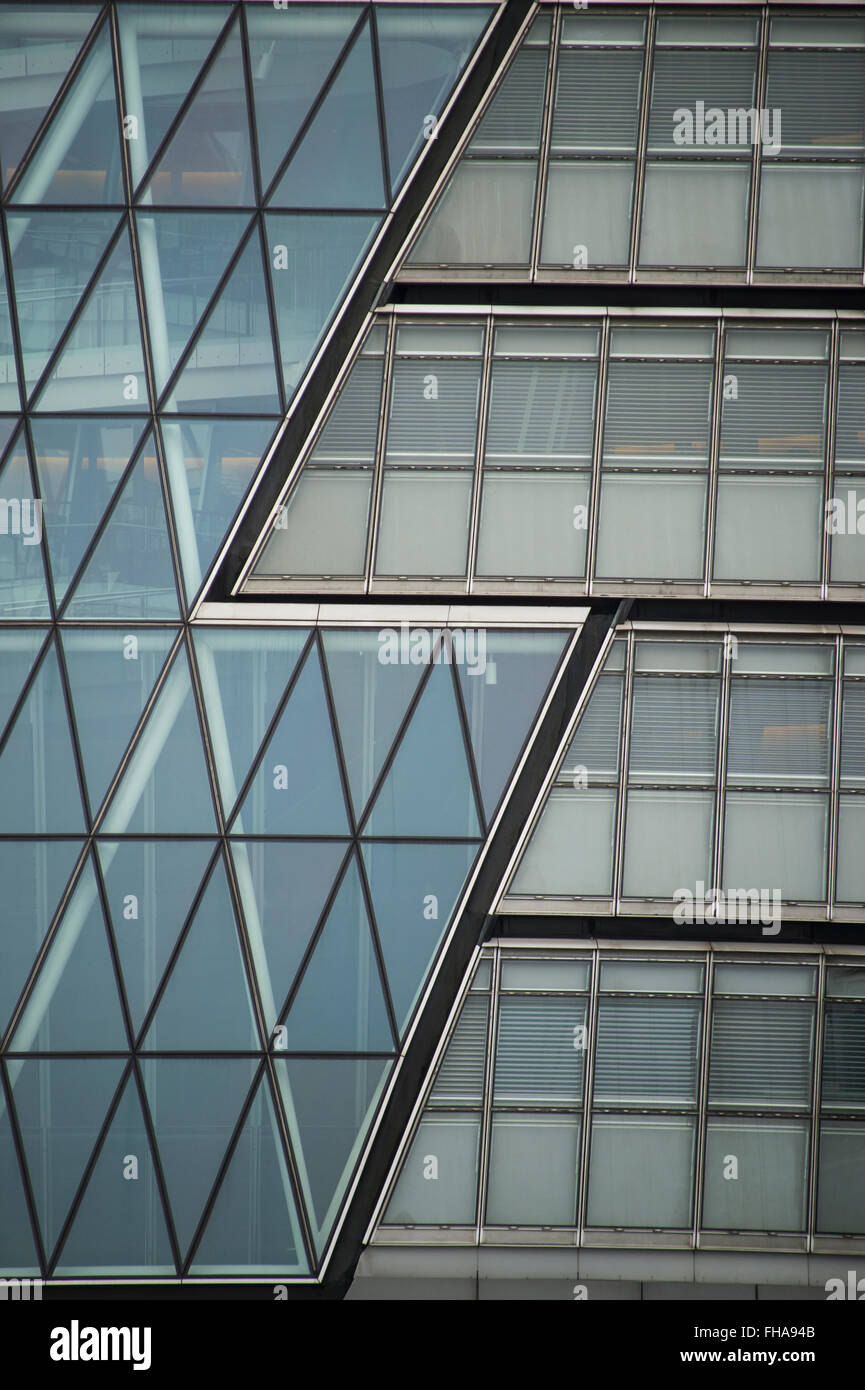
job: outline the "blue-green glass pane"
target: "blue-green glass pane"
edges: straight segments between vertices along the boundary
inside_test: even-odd
[[[273,1029],[319,919],[347,847],[347,842],[236,841],[232,842],[232,852],[245,922],[252,949],[267,1032]]]
[[[97,849],[106,889],[108,908],[134,1030],[139,1031],[180,932],[187,919],[213,849],[213,841],[131,840],[100,840]]]
[[[234,834],[345,835],[348,830],[345,804],[335,751],[317,651],[313,649],[308,656],[267,747],[233,828]]]
[[[352,859],[336,897],[287,1017],[286,1050],[348,1052],[391,1051],[393,1042],[357,866]]]
[[[149,405],[131,251],[128,231],[124,230],[76,319],[72,331],[36,401],[35,410],[62,413],[87,411],[122,412],[147,412]]]
[[[98,4],[69,5],[66,1],[34,5],[31,0],[0,6],[0,64],[3,74],[3,118],[0,124],[0,180],[4,185],[9,182],[57,93],[100,9]]]
[[[144,1036],[143,1047],[150,1051],[246,1051],[260,1048],[224,865],[218,860],[176,960],[152,1022]]]
[[[12,202],[22,204],[122,204],[124,200],[120,131],[115,94],[110,25],[104,22],[83,63],[42,135],[12,196]]]
[[[103,528],[96,546],[68,601],[64,616],[82,619],[119,618],[177,619],[179,611],[163,496],[152,432],[144,441],[137,459]]]
[[[376,842],[363,844],[362,848],[379,938],[398,1027],[403,1032],[478,849],[473,844],[416,844]]]
[[[253,92],[262,186],[268,187],[339,56],[360,11],[360,6],[330,5],[294,3],[274,14],[270,6],[249,6],[247,13]]]
[[[8,450],[3,464],[0,468],[0,618],[41,618],[50,616],[50,606],[42,556],[43,522],[42,504],[35,502],[24,432],[20,431]]]
[[[1,459],[18,421],[16,417],[12,416],[8,417],[0,417],[0,459]]]
[[[479,837],[481,833],[454,691],[452,671],[448,665],[434,665],[384,783],[376,797],[365,830],[368,834],[384,837],[410,836]]]
[[[276,415],[280,410],[271,325],[258,233],[254,230],[240,258],[207,317],[173,391],[163,407],[168,410],[203,411],[220,413],[237,412]]]
[[[62,211],[37,209],[25,215],[7,215],[11,262],[27,393],[33,391],[65,328],[80,306],[85,290],[117,226],[118,214],[114,213],[67,209]]]
[[[63,633],[63,645],[86,783],[93,811],[98,809],[142,714],[175,637],[174,629],[103,629],[66,629]]]
[[[352,281],[363,254],[379,223],[378,216],[356,215],[322,216],[296,214],[268,214],[265,218],[268,256],[274,292],[286,395],[291,395],[301,377],[324,330]]]
[[[396,192],[432,128],[427,118],[441,112],[491,12],[490,7],[481,5],[380,5],[376,13],[392,188]]]
[[[22,707],[16,717],[0,754],[0,834],[47,834],[80,833],[85,829],[77,774],[56,653],[52,645],[43,661]]]
[[[175,1268],[152,1156],[134,1077],[129,1076],[72,1225],[62,1247],[56,1272],[59,1276],[74,1274],[91,1276],[174,1275]]]
[[[395,630],[385,629],[381,631],[331,630],[322,634],[344,757],[356,816],[361,816],[417,686],[423,668],[408,661],[389,660],[388,638]]]
[[[154,173],[147,186],[146,199],[155,205],[236,207],[254,205],[255,193],[239,23],[235,21],[202,83],[159,159]]]
[[[0,630],[0,739],[37,656],[45,640],[46,631],[42,629]]]
[[[123,1059],[36,1059],[8,1063],[9,1073],[41,1234],[49,1257],[56,1243],[122,1075]]]
[[[162,391],[197,328],[248,225],[247,214],[210,212],[170,212],[150,210],[137,213],[136,218],[146,310],[149,323],[152,358],[157,391]]]
[[[335,79],[270,200],[273,206],[308,208],[383,208],[386,201],[383,180],[375,83],[369,22],[367,21],[356,38]]]
[[[295,1274],[308,1272],[289,1175],[279,1136],[279,1131],[267,1083],[263,1078],[242,1130],[191,1267],[191,1274]]]
[[[465,633],[466,660],[457,665],[485,810],[490,820],[523,745],[530,735],[540,704],[564,648],[565,636],[560,633],[532,633],[478,631]]]
[[[0,1265],[7,1276],[38,1274],[38,1259],[12,1133],[10,1115],[5,1103],[0,1118]]]
[[[20,407],[17,379],[17,370],[10,312],[10,293],[4,266],[4,257],[0,252],[0,411],[18,411]]]
[[[252,1059],[159,1059],[143,1059],[142,1072],[182,1258],[187,1252],[252,1083],[256,1065]]]
[[[198,590],[229,527],[276,426],[276,420],[221,421],[190,419],[175,422],[163,419],[161,427],[169,481],[177,524],[183,573],[187,597],[191,601]]]
[[[40,842],[30,841],[0,841],[0,881],[2,885],[4,917],[11,927],[0,932],[0,1036],[6,1030],[12,1010],[35,962],[40,947],[81,846],[80,841],[60,841]],[[2,1239],[2,1220],[0,1220],[0,1239]]]
[[[69,900],[9,1044],[11,1050],[25,1052],[115,1051],[127,1048],[127,1038],[119,1002],[108,937],[92,865],[88,861]]]
[[[174,663],[138,739],[122,779],[113,795],[101,830],[108,835],[132,833],[153,834],[214,834],[215,817],[200,730],[185,656],[181,653]]]

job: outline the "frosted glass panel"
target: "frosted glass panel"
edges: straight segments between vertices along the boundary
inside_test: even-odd
[[[567,1226],[575,1224],[576,1181],[581,1121],[573,1117],[516,1115],[495,1117],[492,1126],[492,1141],[486,1219],[486,1224]]]
[[[649,163],[647,169],[639,260],[642,265],[713,266],[744,267],[750,176],[750,161],[730,167],[713,161],[704,165],[664,164]]]
[[[594,1226],[655,1227],[683,1228],[690,1224],[693,1175],[694,1125],[690,1119],[658,1119],[646,1120],[597,1115],[593,1120],[587,1223]]]
[[[710,793],[660,792],[632,792],[628,794],[623,887],[623,895],[671,898],[676,890],[710,878],[714,795]]]
[[[706,482],[702,477],[647,477],[633,475],[607,475],[601,483],[600,524],[596,570],[597,576],[652,579],[698,579],[702,576],[705,526]]]
[[[861,268],[863,227],[863,169],[857,166],[810,167],[801,165],[768,167],[764,160],[762,171],[756,265],[763,267]]]
[[[718,580],[781,580],[818,581],[820,570],[823,482],[821,478],[753,477],[720,477],[718,488],[714,576]]]
[[[730,1122],[709,1118],[707,1127],[703,1227],[724,1230],[800,1231],[804,1229],[806,1206],[806,1178],[808,1158],[808,1124],[766,1119]],[[723,1176],[731,1170],[730,1157],[737,1159],[737,1178]]]
[[[426,1118],[421,1122],[385,1215],[385,1224],[415,1224],[419,1225],[470,1224],[475,1220],[480,1117],[435,1116]]]
[[[865,844],[865,797],[841,796],[839,807],[838,853],[836,897],[839,901],[865,903],[865,858],[862,851]]]
[[[363,574],[369,500],[372,477],[371,471],[352,473],[323,470],[307,470],[302,476],[256,567],[256,575],[359,575]]]
[[[723,887],[779,889],[783,900],[822,900],[826,892],[827,801],[823,796],[728,793],[727,795]]]
[[[524,264],[529,261],[536,168],[535,162],[465,160],[459,166],[446,192],[409,258],[409,264]]]
[[[571,895],[607,895],[610,891],[616,796],[613,790],[588,791],[580,793],[553,789],[510,890],[514,894]]]
[[[542,474],[534,473],[503,475],[488,472],[483,483],[477,574],[522,577],[579,577],[585,573],[589,478],[580,474]]]
[[[833,1122],[821,1126],[819,1164],[817,1227],[818,1231],[844,1234],[865,1234],[865,1185],[862,1181],[862,1174],[865,1169],[865,1124]]]
[[[633,165],[608,162],[578,163],[553,161],[549,169],[541,258],[544,264],[568,265],[576,269],[589,269],[602,265],[627,265],[629,252],[634,172]]]
[[[467,561],[468,525],[473,476],[469,473],[445,473],[438,476],[391,469],[384,478],[376,571],[378,575],[434,576],[465,574]]]

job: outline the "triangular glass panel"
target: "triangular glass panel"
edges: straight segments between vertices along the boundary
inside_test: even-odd
[[[236,19],[165,149],[160,153],[156,169],[147,186],[145,200],[159,206],[217,206],[221,207],[254,206],[255,196],[240,28]]]
[[[401,1035],[405,1027],[478,850],[478,845],[430,843],[424,844],[375,842],[363,844],[362,849],[379,937],[397,1022]]]
[[[0,1120],[0,1265],[7,1276],[39,1275],[39,1262],[12,1133],[10,1114],[1,1087],[0,1096],[4,1098]]]
[[[376,16],[392,187],[395,194],[423,143],[436,129],[428,118],[440,115],[491,13],[491,7],[484,5],[425,5],[384,5],[377,7]]]
[[[333,314],[353,282],[356,270],[380,222],[378,215],[355,214],[329,215],[282,214],[270,213],[265,218],[268,256],[274,293],[286,396],[290,397],[304,372],[316,346]]]
[[[100,829],[106,835],[137,833],[212,835],[216,828],[210,785],[186,657],[182,651],[175,660],[137,741],[131,758],[109,804],[107,813]]]
[[[348,833],[348,823],[318,655],[314,648],[308,656],[266,749],[232,830],[236,834],[332,835],[343,836]]]
[[[28,161],[24,174],[14,189],[11,201],[16,204],[122,204],[125,200],[122,172],[120,127],[116,102],[110,25],[106,19],[73,81],[67,90]]]
[[[323,640],[342,746],[356,817],[360,818],[418,685],[423,667],[407,662],[381,660],[388,655],[386,644],[391,630],[384,629],[384,642],[379,632],[358,630],[330,630],[323,633]]]
[[[175,1267],[152,1156],[134,1076],[129,1076],[71,1227],[62,1246],[55,1273],[59,1276],[174,1275]]]
[[[24,628],[0,630],[0,740],[38,654],[41,650],[46,636],[46,630]]]
[[[86,288],[118,224],[118,213],[68,209],[62,211],[38,209],[25,214],[6,215],[27,394],[33,391],[66,326],[79,307]]]
[[[6,447],[18,422],[17,417],[13,416],[7,417],[0,417],[0,460],[2,460]]]
[[[235,628],[198,628],[193,631],[193,640],[225,815],[231,812],[268,727],[296,666],[298,657],[309,635],[305,629]]]
[[[214,847],[214,841],[184,841],[99,840],[97,849],[105,882],[107,901],[134,1031],[138,1032],[190,910]]]
[[[143,712],[176,635],[174,629],[141,628],[128,630],[87,628],[63,630],[63,644],[84,772],[93,811],[97,810]]]
[[[190,1269],[191,1275],[230,1274],[295,1274],[308,1272],[292,1189],[267,1080],[263,1077],[228,1167]]]
[[[64,617],[84,619],[125,618],[178,619],[179,610],[159,468],[152,433],[148,434],[103,527],[97,543],[67,602]]]
[[[142,1045],[148,1051],[246,1051],[260,1048],[225,869],[219,859],[198,906]]]
[[[9,1045],[11,1051],[27,1052],[42,1051],[62,1052],[126,1050],[127,1041],[94,867],[87,862],[52,939]]]
[[[269,202],[274,207],[305,208],[384,208],[386,203],[381,156],[376,88],[369,20],[360,31]]]
[[[309,1052],[388,1052],[394,1047],[357,864],[352,858],[301,981],[297,995],[288,1012],[284,1040],[286,1050]]]
[[[145,412],[150,408],[135,287],[135,277],[128,228],[124,229],[76,318],[72,330],[36,400],[34,409],[59,413],[92,411],[113,412]]]
[[[251,479],[265,451],[276,426],[276,419],[232,421],[202,419],[175,421],[163,419],[161,425],[167,472],[177,526],[186,595],[190,603],[199,589],[241,503]]]
[[[53,840],[49,842],[0,840],[0,882],[3,886],[3,909],[6,920],[16,928],[0,932],[0,1037],[5,1031],[12,1011],[31,970],[81,847],[81,841]]]
[[[16,717],[0,754],[0,834],[77,834],[85,830],[77,773],[56,652],[51,644],[24,702]]]
[[[97,1140],[123,1072],[123,1058],[54,1058],[8,1061],[8,1071],[43,1242],[49,1259],[55,1246]]]
[[[7,412],[17,412],[22,404],[19,397],[16,359],[10,307],[10,284],[6,275],[2,251],[0,251],[0,410]]]
[[[150,1058],[142,1060],[142,1072],[182,1259],[184,1260],[250,1089],[258,1064],[252,1059],[220,1058]]]
[[[273,338],[258,232],[254,229],[233,271],[209,313],[170,396],[162,408],[171,411],[260,414],[274,416],[281,410],[273,351]]]
[[[242,905],[268,1033],[272,1031],[320,917],[330,890],[346,850],[347,842],[235,841],[231,845]]]
[[[8,450],[4,462],[0,468],[0,496],[4,504],[0,512],[0,617],[33,618],[50,618],[51,612],[42,554],[42,506],[35,501],[25,435],[22,428]]]
[[[481,833],[450,666],[443,664],[434,666],[384,782],[375,799],[369,819],[364,827],[365,833],[376,836],[480,837]]]
[[[4,111],[0,139],[0,183],[7,184],[17,169],[100,10],[97,4],[70,5],[63,0],[58,3],[40,3],[37,9],[30,0],[23,3],[4,4],[0,10],[0,51],[2,55],[4,78]]]

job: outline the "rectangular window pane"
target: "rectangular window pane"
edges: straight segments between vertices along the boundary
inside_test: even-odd
[[[460,163],[444,195],[410,255],[408,264],[457,265],[526,265],[529,260],[537,167],[534,161],[501,160],[493,162],[470,159]]]
[[[865,88],[865,52],[770,51],[767,79],[767,105],[780,111],[778,135],[782,150],[788,154],[818,153],[848,155],[862,151],[865,146],[865,112],[862,107]]]
[[[636,642],[634,668],[636,672],[664,671],[673,672],[710,672],[720,670],[722,648],[719,643],[641,641]]]
[[[757,58],[756,51],[667,51],[657,49],[654,61],[648,144],[649,152],[685,150],[689,153],[728,154],[750,156],[754,135],[746,113],[754,104]]]
[[[436,475],[393,469],[386,473],[383,486],[376,572],[380,575],[431,576],[464,575],[467,563],[468,529],[472,489],[472,472],[446,472]]]
[[[618,772],[623,677],[602,675],[590,697],[559,774],[559,780],[571,782],[583,771],[604,780],[615,780]]]
[[[524,1225],[573,1226],[576,1218],[576,1178],[579,1153],[581,1122],[578,1117],[543,1115],[498,1115],[493,1118],[486,1220],[489,1225]]]
[[[256,566],[257,576],[362,575],[364,571],[369,503],[373,475],[371,469],[350,471],[310,468],[303,472]]]
[[[587,1003],[583,998],[564,999],[547,996],[530,998],[507,996],[500,999],[494,1087],[495,1104],[529,1103],[581,1105],[582,1101],[583,1075],[585,1054],[584,1037]]]
[[[496,361],[493,366],[485,458],[488,463],[590,463],[592,455],[597,364],[593,362],[540,362]]]
[[[540,139],[547,66],[547,53],[545,49],[529,50],[522,48],[517,52],[470,145],[471,152],[494,153],[506,153],[512,151],[537,151]]]
[[[829,681],[791,680],[738,680],[734,678],[731,689],[728,765],[728,782],[756,785],[765,784],[825,785],[828,781],[833,695]]]
[[[758,267],[861,269],[863,228],[863,166],[768,165],[764,160],[761,180],[757,251]]]
[[[826,797],[789,794],[749,794],[727,793],[723,881],[725,888],[760,889],[769,894],[778,890],[782,901],[821,901],[825,899],[828,820],[828,803]]]
[[[644,1119],[628,1117],[598,1116],[593,1118],[587,1216],[589,1225],[609,1227],[684,1228],[691,1224],[694,1146],[694,1121],[687,1118]]]
[[[827,996],[855,997],[865,1000],[865,967],[859,966],[842,966],[834,967],[830,966],[827,971],[826,990]]]
[[[651,162],[647,165],[639,258],[640,265],[648,266],[743,267],[745,262],[747,220],[750,186],[750,165],[742,160],[727,165],[713,161],[700,164]]]
[[[826,419],[827,370],[824,364],[786,363],[728,363],[725,367],[725,385],[722,413],[720,457],[722,465],[754,464],[761,467],[821,467],[823,462]]]
[[[835,456],[837,463],[845,468],[865,468],[865,365],[842,365],[839,369],[839,386]]]
[[[622,892],[626,896],[672,898],[677,891],[710,879],[714,812],[714,794],[709,792],[644,792],[629,790],[628,795]]]
[[[430,358],[420,361],[399,359],[394,365],[392,401],[388,428],[386,461],[390,465],[408,462],[439,463],[470,463],[474,459],[480,384],[480,365],[466,361],[450,361]]]
[[[839,802],[838,850],[836,895],[839,902],[865,903],[865,857],[862,852],[862,847],[865,842],[865,797],[841,796]]]
[[[594,1104],[689,1105],[695,1103],[697,1066],[701,1032],[702,1003],[696,999],[621,998],[608,996],[600,999],[594,1081]]]
[[[704,966],[700,963],[687,961],[677,962],[606,960],[601,962],[600,975],[600,991],[648,992],[653,993],[682,992],[687,993],[702,992]]]
[[[706,482],[704,477],[680,476],[644,476],[632,473],[627,475],[607,475],[602,479],[596,575],[605,578],[698,580],[702,577],[704,560],[706,501]]]
[[[725,354],[728,362],[732,359],[748,360],[763,359],[813,358],[823,361],[827,360],[829,339],[825,331],[777,329],[759,329],[750,327],[745,329],[728,329],[725,340]]]
[[[779,641],[768,643],[740,641],[734,658],[736,675],[747,673],[772,674],[832,674],[834,669],[834,646],[827,643],[823,644],[800,643]]]
[[[635,151],[638,130],[643,54],[641,50],[569,51],[560,52],[552,131],[552,149],[556,152],[607,150]]]
[[[708,457],[708,435],[712,393],[712,365],[708,362],[629,362],[617,360],[610,364],[604,440],[604,462],[610,464],[670,466],[706,464]]]
[[[844,687],[842,706],[841,765],[842,782],[847,786],[865,786],[865,684],[847,682]]]
[[[825,1108],[865,1108],[865,1003],[826,1004],[824,1043],[822,1103]]]
[[[554,160],[549,164],[541,255],[543,265],[562,265],[577,269],[628,265],[629,255],[634,176],[634,164],[609,161],[585,162]]]
[[[518,870],[511,890],[512,894],[606,896],[610,893],[617,792],[613,790],[576,792],[553,789]]]
[[[729,993],[747,995],[813,995],[816,987],[816,968],[811,966],[775,965],[761,963],[753,965],[745,964],[715,965],[713,987],[715,994]]]
[[[817,1228],[820,1232],[846,1235],[865,1234],[865,1185],[862,1181],[862,1173],[865,1168],[865,1123],[825,1122],[821,1125],[819,1163]]]
[[[718,485],[714,578],[724,581],[740,580],[765,581],[818,581],[824,520],[822,477],[776,477],[720,477]]]
[[[707,1124],[703,1221],[703,1228],[736,1231],[803,1231],[806,1215],[809,1127],[807,1123],[765,1119],[730,1121],[710,1118]],[[736,1180],[724,1175],[731,1172],[731,1159],[736,1159]]]
[[[814,1005],[803,1001],[716,999],[713,1007],[710,1052],[709,1101],[714,1105],[783,1107],[808,1105],[810,1100],[814,1025]]]
[[[486,470],[482,486],[481,516],[476,571],[479,576],[496,576],[520,578],[579,578],[585,574],[589,488],[589,475],[584,473],[492,473]]]
[[[495,354],[497,358],[510,356],[525,357],[592,357],[598,355],[599,337],[597,329],[546,324],[538,326],[528,324],[506,325],[495,329]]]
[[[387,1209],[384,1221],[385,1225],[470,1225],[476,1220],[476,1204],[480,1118],[471,1115],[459,1116],[434,1115],[423,1117]]]
[[[710,678],[635,677],[631,737],[629,774],[631,781],[701,783],[714,782],[717,753],[720,683]]]
[[[578,960],[562,957],[536,959],[512,958],[502,960],[501,985],[502,990],[570,990],[581,991],[588,988],[590,963],[586,960]]]
[[[470,995],[466,999],[442,1061],[430,1097],[430,1103],[444,1102],[448,1103],[461,1102],[480,1103],[483,1092],[489,1000],[486,996]]]

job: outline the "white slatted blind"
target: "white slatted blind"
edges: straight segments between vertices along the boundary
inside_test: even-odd
[[[804,1001],[750,1000],[718,1000],[714,1003],[710,1052],[709,1101],[717,1105],[757,1105],[769,1108],[808,1105],[810,1098],[815,1006]]]
[[[746,680],[733,679],[731,693],[728,769],[728,781],[746,784],[826,783],[828,774],[832,710],[832,688],[829,682],[808,681]]]
[[[604,445],[604,461],[608,464],[637,464],[656,466],[673,466],[707,462],[713,367],[710,362],[640,362],[612,361],[610,367]]]
[[[824,1106],[843,1108],[847,1106],[865,1107],[865,1001],[852,1004],[828,1004],[826,1010],[824,1045],[822,1101]]]
[[[466,1101],[480,1103],[483,1093],[486,1039],[489,1003],[487,997],[469,994],[465,1002],[453,1034],[442,1061],[430,1098],[432,1102]]]
[[[519,1102],[555,1102],[576,1105],[582,1103],[582,1086],[585,1052],[578,1030],[585,1025],[587,1001],[580,999],[560,999],[548,997],[523,998],[506,996],[501,999],[495,1073],[495,1100],[497,1104]]]
[[[722,462],[745,462],[766,465],[776,463],[788,466],[799,464],[821,467],[823,462],[826,418],[827,368],[825,364],[785,363],[742,363],[728,361],[725,366],[725,394],[723,402],[720,456]]]
[[[690,155],[729,153],[751,156],[751,145],[734,145],[735,132],[731,135],[726,117],[728,109],[751,108],[754,103],[757,58],[756,51],[690,50],[674,51],[655,49],[648,140],[649,151],[683,151]],[[723,145],[710,144],[678,145],[672,137],[678,123],[674,116],[679,109],[686,109],[696,118],[698,100],[704,103],[704,113],[718,107],[725,113],[724,131],[727,143]],[[695,122],[694,139],[698,133]]]
[[[594,1104],[641,1103],[691,1104],[696,1100],[696,1083],[701,1013],[701,1004],[695,1000],[648,998],[605,998],[600,1001],[594,1087]]]
[[[689,781],[710,782],[714,781],[717,752],[720,682],[716,679],[638,678],[634,681],[634,702],[630,754],[630,775],[632,779],[655,781]]]
[[[547,461],[591,461],[597,364],[585,362],[526,362],[507,361],[494,363],[486,451],[488,462],[499,462],[509,459]]]
[[[633,151],[636,147],[643,62],[642,49],[629,50],[600,50],[564,51],[560,53],[551,147],[557,152],[599,150]]]

